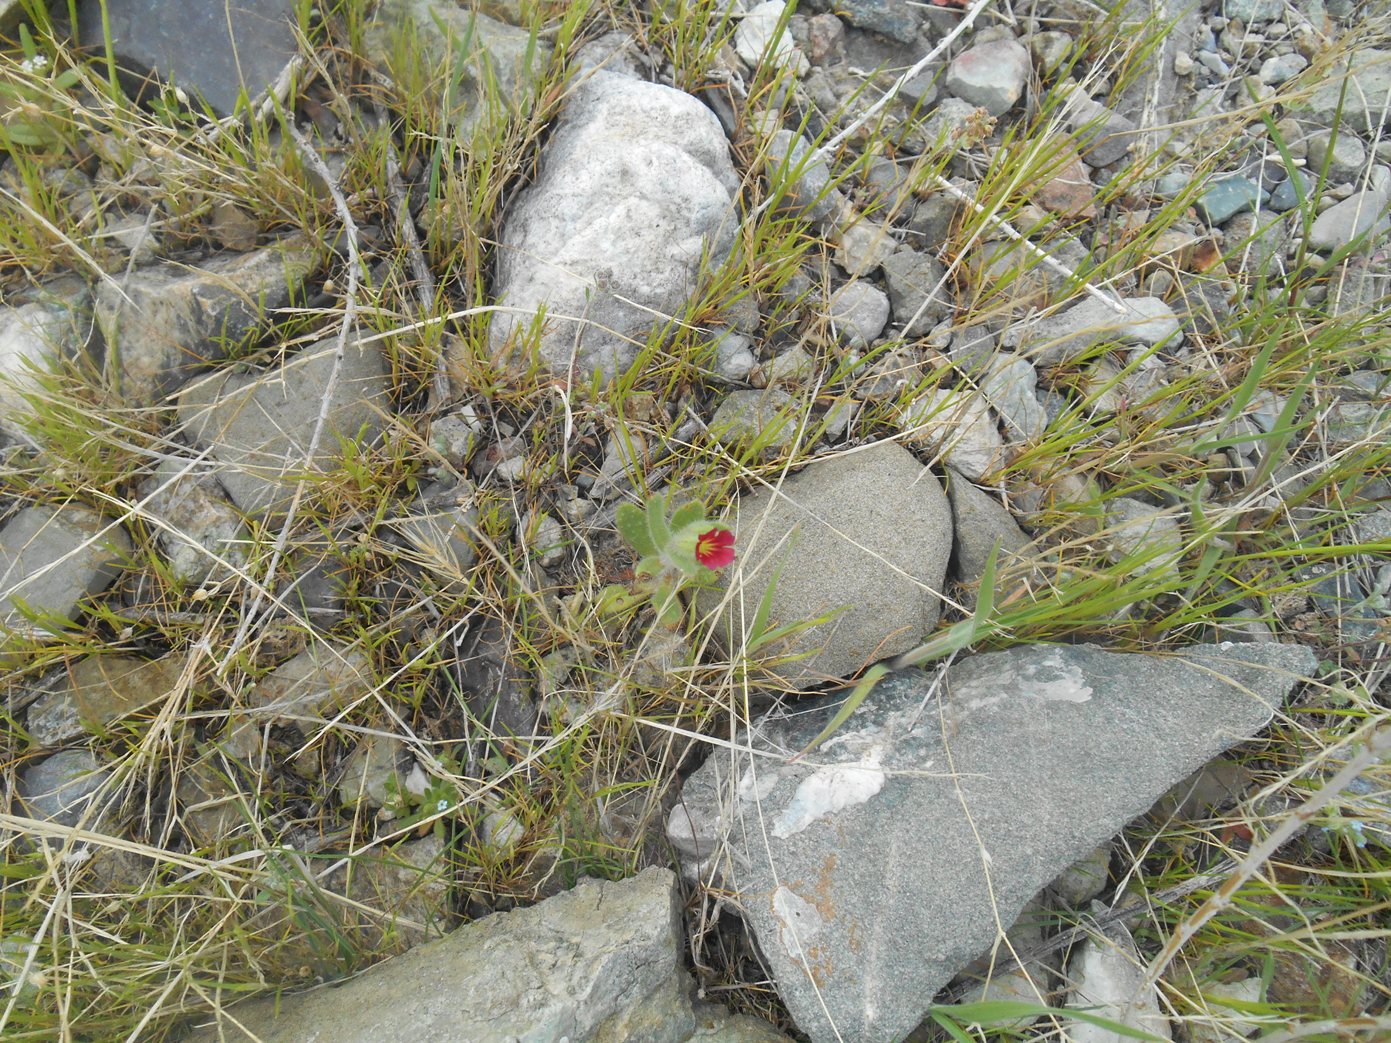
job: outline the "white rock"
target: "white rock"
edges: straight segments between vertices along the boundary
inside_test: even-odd
[[[82,342],[77,314],[62,305],[33,303],[21,307],[0,309],[0,429],[17,435],[22,428],[22,419],[31,412],[26,396],[40,392],[44,377],[56,373],[64,362],[76,357]]]
[[[1015,40],[999,40],[976,45],[961,54],[949,65],[946,80],[947,89],[958,98],[986,109],[993,116],[1003,115],[1019,101],[1031,70],[1028,51]]]
[[[1159,1007],[1157,988],[1145,984],[1145,966],[1128,931],[1122,924],[1113,923],[1084,943],[1069,964],[1070,975],[1075,984],[1067,1005],[1167,1040],[1173,1039],[1167,1022]],[[1068,1038],[1075,1043],[1119,1043],[1124,1038],[1114,1031],[1081,1021],[1073,1021],[1067,1025]]]
[[[810,67],[809,62],[796,46],[785,26],[779,30],[779,22],[783,20],[786,4],[781,0],[765,0],[747,13],[740,22],[735,34],[735,49],[740,58],[751,68],[757,68],[765,53],[775,65],[789,68],[798,76],[806,75]]]

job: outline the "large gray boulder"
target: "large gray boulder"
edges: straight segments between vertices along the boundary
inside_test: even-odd
[[[687,864],[720,871],[731,904],[742,911],[798,1027],[814,1040],[899,1040],[919,1023],[937,991],[982,952],[1047,883],[1150,807],[1167,789],[1220,752],[1260,731],[1297,679],[1315,667],[1313,652],[1297,645],[1212,645],[1174,656],[1114,654],[1093,646],[1032,646],[972,657],[951,667],[937,686],[930,672],[907,671],[886,678],[832,737],[807,756],[792,760],[823,729],[846,693],[796,703],[795,712],[773,712],[740,737],[733,752],[719,750],[687,781],[667,831]]]
[[[477,1043],[484,1040],[571,1040],[592,1043],[683,1043],[687,1040],[777,1040],[778,1033],[734,1032],[748,1026],[692,1010],[680,957],[684,945],[672,873],[653,867],[624,882],[589,880],[533,907],[490,916],[466,925],[441,940],[420,946],[341,985],[296,996],[257,1000],[231,1008],[219,1023],[196,1029],[186,1043],[229,1043],[252,1039],[273,1043],[332,1040],[336,1043],[379,1043],[384,1040],[412,1039],[443,1043]]]
[[[384,428],[389,406],[385,363],[375,345],[350,340],[335,374],[336,338],[326,339],[304,349],[287,362],[262,373],[225,372],[191,384],[179,395],[176,414],[186,436],[195,447],[208,447],[221,484],[237,508],[245,514],[260,518],[287,511],[299,480],[317,481],[341,464],[345,444],[374,442]],[[322,411],[325,420],[317,445],[312,440]]]
[[[715,268],[728,256],[737,222],[733,201],[739,182],[728,155],[728,143],[714,115],[691,96],[671,88],[597,70],[575,88],[542,155],[537,181],[520,194],[505,222],[499,246],[495,291],[501,310],[492,319],[491,341],[497,353],[524,335],[540,310],[546,315],[539,345],[541,360],[553,371],[585,378],[598,371],[608,378],[627,369],[661,315],[677,315],[696,286],[704,263]]]
[[[701,591],[697,604],[702,613],[719,612],[714,635],[729,654],[740,654],[756,609],[772,585],[768,628],[811,621],[831,612],[832,617],[763,652],[794,659],[768,666],[783,683],[799,689],[850,676],[872,661],[906,652],[922,641],[938,619],[942,586],[952,546],[952,518],[946,496],[937,478],[898,443],[882,442],[858,451],[813,461],[805,470],[786,479],[777,491],[763,489],[741,498],[730,522],[736,534],[737,563],[720,574],[717,586]]]

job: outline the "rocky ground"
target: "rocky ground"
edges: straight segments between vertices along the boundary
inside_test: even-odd
[[[0,1034],[6,1039],[504,1040],[1373,1039],[1391,1036],[1385,890],[1391,848],[1384,642],[1391,610],[1387,293],[1391,195],[1391,9],[1336,0],[618,2],[266,1],[234,16],[161,0],[1,4],[0,148],[0,667],[4,681]],[[737,558],[652,605],[619,508],[653,499],[697,506],[733,533]]]

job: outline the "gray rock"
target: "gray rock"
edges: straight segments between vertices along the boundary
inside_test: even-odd
[[[1376,188],[1367,188],[1353,193],[1350,197],[1329,208],[1318,216],[1309,231],[1308,244],[1314,250],[1331,251],[1344,247],[1363,236],[1368,237],[1362,245],[1366,246],[1385,235],[1391,224],[1386,214],[1388,201],[1387,193]]]
[[[765,0],[747,11],[736,27],[734,41],[736,53],[751,68],[757,68],[766,54],[768,61],[775,66],[786,68],[795,75],[805,75],[810,66],[806,57],[800,52],[786,26],[784,15],[786,4],[781,0]]]
[[[1281,84],[1291,79],[1309,65],[1308,61],[1303,55],[1293,53],[1282,55],[1275,55],[1263,61],[1258,73],[1261,83],[1273,86]]]
[[[1047,893],[1065,907],[1080,911],[1107,886],[1109,875],[1109,864],[1114,843],[1108,839],[1082,858],[1075,862],[1049,884]]]
[[[407,513],[388,522],[389,528],[403,538],[411,550],[410,560],[433,573],[448,586],[461,588],[467,585],[469,570],[478,558],[474,542],[478,529],[479,514],[475,502],[475,491],[471,482],[463,481],[458,484],[432,483],[421,488],[418,500]]]
[[[729,159],[727,142],[715,116],[693,98],[673,88],[597,71],[573,91],[541,156],[539,174],[514,202],[499,243],[495,293],[503,310],[492,319],[491,344],[498,353],[523,332],[543,305],[549,318],[539,340],[540,357],[554,372],[613,375],[627,369],[654,324],[654,314],[677,315],[695,286],[704,258],[717,267],[728,255],[737,221],[732,199],[740,184]]]
[[[1134,556],[1143,556],[1131,568],[1129,574],[1134,575],[1158,570],[1167,574],[1175,572],[1182,553],[1182,534],[1177,520],[1161,509],[1130,497],[1120,497],[1107,502],[1105,538],[1109,545],[1111,559],[1117,563]]]
[[[970,283],[977,296],[977,304],[1003,320],[1022,318],[1034,309],[1048,308],[1069,298],[1075,293],[1074,281],[1041,261],[1037,254],[1018,241],[994,239],[980,244],[968,252],[966,264]],[[1089,251],[1078,240],[1069,237],[1046,243],[1046,248],[1053,258],[1074,271],[1091,263]]]
[[[978,481],[1005,463],[1006,456],[1003,442],[985,399],[977,393],[937,388],[910,402],[901,413],[899,423],[910,441],[941,455],[947,464],[973,481]]]
[[[520,661],[508,637],[508,627],[500,620],[485,617],[469,633],[459,649],[459,685],[470,716],[492,736],[521,740],[537,735],[538,712],[532,675]]]
[[[1078,153],[1091,166],[1105,166],[1115,162],[1127,155],[1136,139],[1136,125],[1129,119],[1088,98],[1079,90],[1068,97],[1068,125],[1079,138]]]
[[[68,827],[77,826],[85,819],[86,828],[95,828],[93,802],[109,777],[109,772],[100,767],[92,752],[84,748],[62,751],[27,766],[19,773],[17,790],[23,812],[30,817]]]
[[[319,263],[316,250],[300,238],[261,250],[218,257],[199,269],[172,262],[136,271],[120,288],[105,282],[97,287],[96,318],[107,346],[105,383],[116,402],[132,406],[154,406],[200,370],[254,341],[265,332],[267,312],[287,306]]]
[[[752,350],[753,342],[749,336],[734,329],[723,329],[714,332],[715,348],[715,370],[722,379],[733,382],[741,382],[746,380],[757,364],[757,359]]]
[[[898,245],[886,226],[848,211],[842,214],[840,224],[829,237],[835,247],[834,258],[836,263],[852,277],[868,275],[878,268],[894,251]]]
[[[369,697],[375,688],[370,659],[360,647],[333,641],[320,640],[277,667],[257,682],[244,696],[245,710],[231,715],[220,747],[230,755],[251,763],[260,758],[263,732],[271,724],[283,724],[303,732],[323,717]]]
[[[1014,106],[1021,98],[1031,70],[1028,50],[1015,40],[997,40],[975,45],[960,54],[948,67],[945,86],[956,97],[987,110],[993,117],[1002,115]]]
[[[526,30],[444,0],[383,0],[363,37],[368,59],[388,73],[396,84],[406,91],[421,90],[445,70],[449,87],[442,101],[445,119],[466,139],[478,125],[497,121],[489,115],[530,112],[537,86],[550,61],[554,47],[546,38],[535,38]],[[488,112],[495,105],[501,112]]]
[[[454,412],[438,418],[431,423],[429,430],[430,448],[439,454],[452,469],[461,473],[465,470],[479,441],[486,435],[486,429],[472,405],[464,405]]]
[[[185,458],[171,457],[161,461],[152,477],[140,487],[148,519],[173,580],[194,588],[208,581],[219,582],[233,578],[249,559],[252,542],[250,530],[223,493],[214,477],[200,472],[202,465]]]
[[[1382,543],[1386,545],[1386,553],[1391,553],[1391,508],[1381,507],[1368,514],[1361,515],[1352,522],[1351,529],[1357,543]]]
[[[55,300],[31,303],[18,308],[0,308],[0,431],[19,435],[25,430],[25,419],[31,412],[28,397],[41,391],[44,377],[58,374],[65,366],[79,361],[87,342],[90,323],[87,293],[78,293],[66,301]]]
[[[186,387],[178,399],[178,419],[187,438],[197,447],[211,447],[210,457],[219,465],[217,476],[234,503],[244,514],[261,518],[282,514],[290,505],[297,481],[332,472],[343,460],[343,443],[371,444],[385,427],[388,410],[387,369],[376,345],[349,341],[334,381],[336,339],[330,338],[302,350],[287,362],[262,373],[222,372]],[[326,398],[328,410],[319,440],[310,455],[311,441]]]
[[[882,269],[894,320],[903,327],[903,335],[908,338],[924,336],[941,320],[952,313],[954,306],[949,288],[941,283],[946,270],[934,257],[901,247],[884,260]],[[935,294],[929,301],[929,294],[940,285]]]
[[[338,783],[338,794],[341,805],[346,808],[354,808],[364,803],[372,808],[391,809],[400,803],[406,791],[402,769],[409,761],[405,743],[391,735],[367,734],[340,765],[341,777]],[[395,817],[389,814],[382,817]]]
[[[784,391],[774,388],[763,390],[735,390],[721,401],[709,423],[710,433],[724,446],[733,447],[756,441],[772,451],[790,446],[796,434],[798,423],[795,400]]]
[[[1343,123],[1360,133],[1369,134],[1380,130],[1387,120],[1385,100],[1391,90],[1391,50],[1362,47],[1353,51],[1349,65],[1339,60],[1328,78],[1309,94],[1284,100],[1285,112],[1314,125],[1328,127],[1336,117],[1341,103]],[[1344,81],[1346,81],[1346,96],[1344,100]]]
[[[816,372],[816,361],[803,349],[797,345],[793,345],[773,358],[763,371],[769,384],[799,384],[809,379]]]
[[[125,655],[89,655],[77,661],[28,710],[26,728],[34,742],[41,746],[54,747],[101,732],[108,726],[126,716],[167,698],[172,693],[179,692],[187,661],[185,656],[173,653],[159,659],[147,660]]]
[[[953,570],[956,578],[969,586],[980,582],[990,553],[997,548],[997,569],[1002,568],[1021,553],[1030,541],[1006,508],[998,501],[956,472],[949,472],[947,490],[953,518]]]
[[[1034,366],[1024,359],[1012,356],[996,358],[979,383],[981,392],[1003,421],[1007,439],[1012,442],[1027,442],[1038,438],[1045,432],[1048,422],[1047,415],[1037,396],[1037,374]]]
[[[772,652],[806,658],[769,666],[782,682],[798,689],[850,675],[870,661],[906,651],[919,643],[938,618],[940,592],[951,549],[950,507],[937,479],[898,444],[883,442],[863,450],[813,461],[809,467],[785,480],[776,496],[764,489],[742,497],[732,520],[739,556],[735,566],[720,573],[717,587],[698,593],[697,604],[702,613],[719,611],[714,634],[729,654],[739,654],[751,613],[775,578],[768,627],[810,622],[829,612],[836,615],[796,634]],[[733,587],[730,603],[719,605]]]
[[[1358,177],[1367,161],[1367,149],[1354,134],[1342,129],[1335,135],[1331,130],[1317,130],[1308,136],[1306,141],[1308,169],[1315,173],[1322,171],[1327,162],[1327,177],[1331,183],[1349,182]]]
[[[282,1043],[318,1038],[343,1043],[373,1043],[406,1035],[435,1043],[473,1043],[488,1039],[580,1040],[607,1043],[641,1039],[650,1043],[684,1043],[697,1029],[679,959],[684,947],[672,873],[653,867],[622,883],[586,880],[571,890],[531,907],[493,915],[467,924],[440,940],[420,946],[341,985],[291,997],[257,1000],[230,1008],[222,1023],[193,1031],[186,1043],[228,1043],[255,1040]]]
[[[1212,183],[1195,201],[1195,207],[1209,224],[1220,225],[1239,213],[1251,210],[1267,198],[1269,193],[1251,179],[1238,176],[1220,179]]]
[[[192,96],[200,96],[219,115],[233,112],[243,91],[252,102],[269,91],[277,94],[286,89],[298,48],[295,0],[241,0],[233,6],[188,4],[163,0],[107,0],[102,4],[78,4],[78,40],[102,55],[108,37],[127,90],[137,96],[148,92],[150,75],[172,82]]]
[[[872,343],[882,332],[889,319],[890,303],[886,294],[877,287],[861,279],[853,279],[835,292],[827,303],[827,317],[841,342],[849,346],[862,348]]]
[[[1113,921],[1084,940],[1068,963],[1068,977],[1072,985],[1068,1000],[1069,1006],[1163,1040],[1172,1039],[1168,1020],[1161,1009],[1158,987],[1146,979],[1146,965],[1125,925]],[[1112,1043],[1122,1037],[1113,1030],[1087,1022],[1069,1020],[1066,1025],[1067,1037],[1077,1043]],[[1094,912],[1105,911],[1098,902]]]
[[[844,195],[831,184],[832,175],[826,160],[815,154],[802,135],[782,128],[774,133],[768,144],[765,172],[770,181],[771,190],[784,192],[781,207],[785,210],[802,210],[811,221],[822,223],[837,215],[845,205]]]
[[[1222,0],[1222,12],[1228,19],[1238,19],[1248,26],[1257,22],[1267,22],[1278,19],[1285,13],[1286,5],[1284,0]]]
[[[1316,657],[1304,647],[1279,645],[1209,646],[1175,657],[1124,656],[1081,645],[1019,648],[970,658],[951,667],[939,687],[930,673],[904,672],[888,677],[816,752],[789,763],[826,725],[846,693],[800,701],[793,712],[770,715],[695,772],[682,789],[681,821],[669,835],[686,861],[719,852],[727,892],[743,913],[798,1027],[813,1039],[900,1039],[921,1020],[935,993],[971,960],[990,949],[1001,921],[1009,923],[1039,890],[1149,807],[1174,782],[1264,726],[1298,676],[1313,671]],[[941,695],[944,714],[930,701]]]
[[[0,648],[5,644],[3,636],[5,630],[28,632],[34,625],[43,630],[58,621],[75,619],[82,598],[101,592],[114,581],[133,547],[126,531],[95,512],[81,506],[69,505],[61,507],[33,506],[20,510],[0,531]],[[39,616],[35,624],[26,619],[27,612]]]
[[[1064,311],[1033,323],[1016,325],[1005,332],[1003,339],[1005,345],[1026,355],[1039,368],[1052,368],[1074,359],[1101,342],[1114,342],[1148,348],[1176,346],[1182,339],[1181,323],[1171,307],[1160,298],[1148,297],[1131,298],[1121,301],[1125,314],[1118,313],[1104,302],[1089,296],[1079,303]]]
[[[856,28],[878,33],[883,36],[908,44],[917,42],[919,20],[912,6],[895,0],[841,0],[835,6],[836,12],[847,22]]]

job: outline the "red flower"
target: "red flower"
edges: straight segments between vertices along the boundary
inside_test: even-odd
[[[702,565],[713,570],[721,569],[731,564],[735,558],[734,544],[735,540],[734,534],[727,529],[715,528],[699,535],[697,539],[695,553],[697,561]]]

